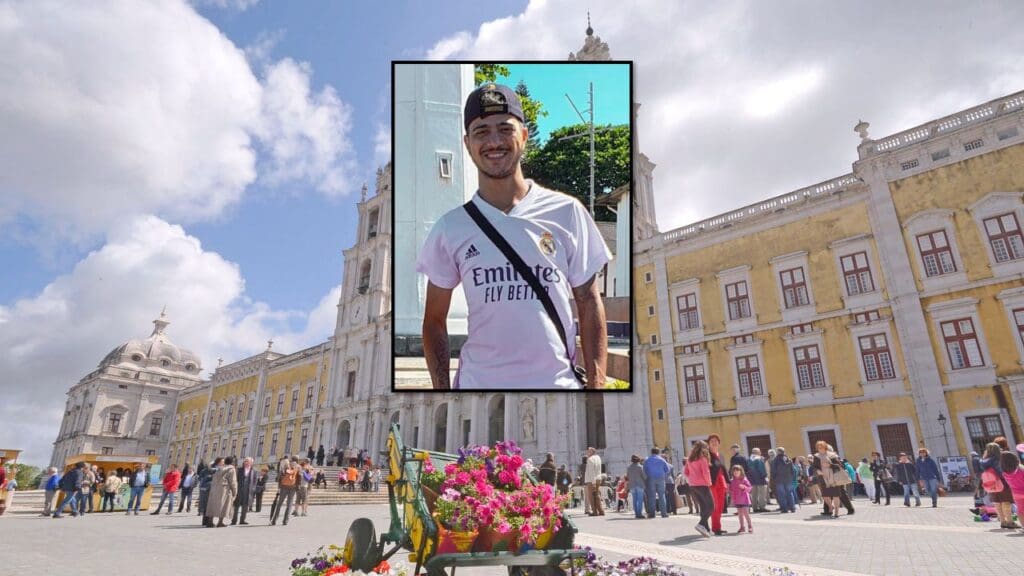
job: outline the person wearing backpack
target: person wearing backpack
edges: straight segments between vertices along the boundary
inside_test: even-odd
[[[288,523],[292,507],[296,497],[299,480],[299,466],[298,462],[285,459],[281,463],[278,478],[279,491],[276,504],[272,510],[270,521],[270,525],[276,525],[282,507],[284,508],[282,525],[286,526]]]
[[[981,482],[985,492],[989,495],[1003,529],[1013,529],[1019,527],[1013,522],[1012,512],[1013,496],[1010,488],[1003,476],[1000,462],[1002,450],[1000,446],[994,442],[986,445],[984,456],[980,463],[981,471]]]

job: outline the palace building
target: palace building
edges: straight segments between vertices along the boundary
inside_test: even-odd
[[[642,240],[635,246],[634,292],[638,389],[649,388],[653,438],[658,445],[685,446],[716,431],[727,444],[738,440],[745,449],[784,446],[793,454],[809,453],[817,439],[825,439],[851,460],[878,450],[888,458],[926,446],[937,455],[967,455],[1001,434],[1014,443],[1024,438],[1024,251],[1024,92],[1013,94],[884,138],[872,139],[864,122],[855,127],[861,138],[851,173]]]
[[[68,391],[65,411],[49,465],[62,469],[67,458],[84,453],[107,455],[162,455],[172,437],[171,422],[175,415],[178,393],[200,385],[201,360],[193,353],[172,343],[164,332],[170,322],[163,312],[154,322],[155,328],[148,338],[129,340],[112,350],[99,364],[96,370],[86,375]]]

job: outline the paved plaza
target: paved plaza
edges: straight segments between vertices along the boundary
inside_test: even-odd
[[[645,555],[684,567],[693,576],[732,575],[748,576],[775,566],[787,566],[799,574],[822,575],[882,574],[903,575],[1020,574],[1019,559],[1008,551],[1024,548],[1024,533],[998,530],[998,523],[975,523],[967,510],[972,502],[966,495],[941,498],[939,508],[905,508],[895,499],[890,507],[872,505],[862,498],[855,501],[856,515],[835,520],[819,518],[819,506],[805,506],[792,516],[773,513],[753,515],[755,534],[736,535],[737,521],[732,513],[722,520],[728,535],[704,540],[692,529],[698,517],[683,515],[647,520],[634,520],[631,513],[610,512],[604,517],[585,517],[580,509],[571,512],[580,531],[576,540],[609,561]],[[16,505],[13,512],[0,518],[0,563],[7,574],[50,573],[74,573],[78,576],[109,576],[112,564],[137,566],[150,576],[208,573],[230,561],[234,570],[259,575],[287,574],[290,560],[323,544],[342,544],[350,522],[357,517],[369,517],[379,529],[387,524],[388,510],[383,505],[313,506],[309,517],[297,517],[286,527],[268,525],[267,513],[249,515],[250,525],[217,529],[201,529],[196,515],[125,516],[122,512],[56,520],[22,512]],[[459,569],[457,573],[478,576],[506,573],[501,569]]]

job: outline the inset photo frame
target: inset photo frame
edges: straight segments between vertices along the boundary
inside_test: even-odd
[[[502,391],[509,392],[632,391],[631,223],[630,191],[633,183],[632,62],[397,62],[392,63],[393,256],[392,261],[393,332],[393,391]]]

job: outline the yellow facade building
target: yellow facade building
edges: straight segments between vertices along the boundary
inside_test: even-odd
[[[878,450],[888,457],[926,445],[937,455],[966,455],[1000,434],[1014,443],[1024,437],[1024,235],[1024,93],[1017,93],[876,141],[868,136],[866,122],[856,126],[862,139],[852,173],[637,242],[635,250],[635,327],[639,345],[635,378],[647,384],[655,444],[680,448],[714,431],[745,449],[784,446],[792,454],[809,453],[817,439],[825,439],[851,460]]]
[[[318,448],[322,437],[321,412],[327,402],[330,341],[288,355],[271,352],[270,347],[264,352],[231,364],[218,366],[210,380],[183,391],[179,396],[174,422],[174,432],[168,453],[168,462],[180,465],[201,461],[209,461],[218,456],[252,456],[258,464],[272,464],[287,454],[305,454],[310,447]],[[251,438],[256,440],[254,445],[249,444]]]

